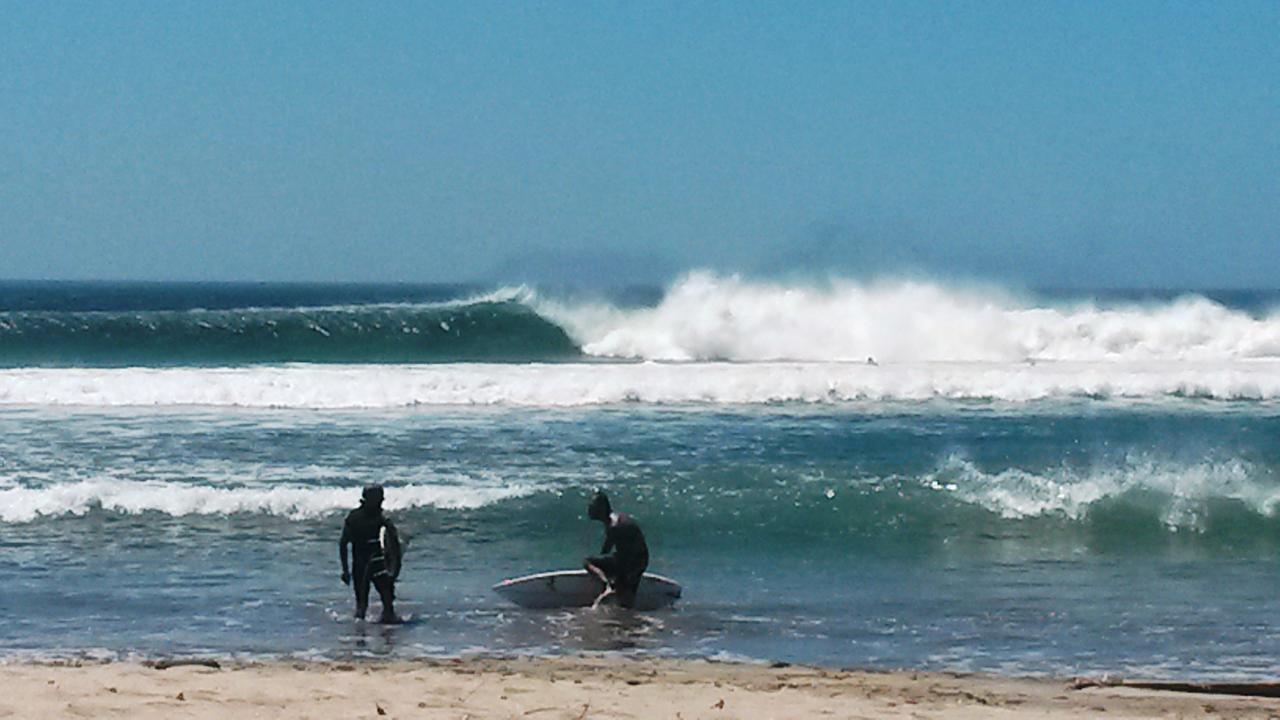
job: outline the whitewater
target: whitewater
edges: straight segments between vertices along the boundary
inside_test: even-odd
[[[827,362],[571,364],[467,364],[358,366],[304,365],[240,368],[25,369],[0,371],[0,405],[16,406],[313,408],[317,409],[396,408],[436,405],[496,405],[559,407],[622,404],[873,404],[898,402],[947,401],[1018,403],[1078,399],[1175,403],[1199,400],[1235,402],[1273,402],[1280,398],[1280,359],[1236,362],[909,363],[903,364],[831,363]]]
[[[965,289],[924,282],[859,283],[834,280],[819,284],[776,284],[695,272],[673,285],[655,308],[622,310],[607,306],[573,306],[530,300],[534,307],[564,326],[589,356],[653,360],[698,361],[875,361],[898,363],[945,362],[1032,362],[1167,361],[1224,362],[1254,359],[1280,359],[1280,314],[1272,307],[1258,317],[1191,293],[1168,301],[1101,306],[1092,300],[1048,304],[1019,299],[999,289]]]

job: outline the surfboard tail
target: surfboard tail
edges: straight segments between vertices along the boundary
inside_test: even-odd
[[[398,578],[402,565],[402,549],[396,529],[391,524],[384,524],[379,531],[379,541],[388,571],[393,579]]]

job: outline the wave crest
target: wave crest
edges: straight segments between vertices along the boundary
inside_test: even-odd
[[[1015,468],[993,473],[984,472],[968,459],[954,455],[921,480],[924,486],[966,503],[979,506],[1006,519],[1021,519],[1045,516],[1060,516],[1072,520],[1085,519],[1102,504],[1146,496],[1142,503],[1157,514],[1166,528],[1202,530],[1208,504],[1225,500],[1237,502],[1258,516],[1274,517],[1280,504],[1280,478],[1271,477],[1265,469],[1238,458],[1187,465],[1134,456],[1115,466],[1084,471],[1065,467],[1039,473]]]
[[[27,522],[42,517],[85,514],[96,509],[127,514],[157,512],[172,516],[256,513],[281,516],[297,520],[317,517],[352,508],[359,491],[344,487],[310,487],[291,485],[264,487],[223,487],[162,482],[96,479],[39,487],[11,487],[0,490],[0,522]],[[449,485],[416,484],[396,487],[388,495],[386,506],[389,510],[429,507],[449,509],[472,509],[534,492],[532,486],[512,485],[485,487],[469,487]]]
[[[525,298],[542,314],[564,327],[587,354],[601,357],[683,361],[861,361],[870,357],[882,362],[1160,361],[1213,361],[1280,357],[1280,315],[1258,318],[1195,295],[1160,304],[1105,307],[1089,302],[1060,307],[1031,305],[995,290],[963,290],[925,282],[884,282],[865,284],[839,280],[820,285],[778,284],[698,272],[677,281],[655,308],[622,309],[606,305],[571,305]]]

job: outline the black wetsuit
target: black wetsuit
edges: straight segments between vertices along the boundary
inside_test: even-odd
[[[624,513],[613,513],[607,525],[601,555],[587,558],[586,562],[603,571],[618,594],[619,603],[626,607],[631,607],[642,576],[649,562],[649,554],[643,533],[637,523]]]
[[[379,509],[374,511],[363,505],[349,513],[345,521],[340,542],[340,551],[345,569],[345,547],[348,542],[352,547],[352,574],[351,578],[356,600],[356,617],[364,618],[368,606],[370,583],[377,589],[383,605],[383,620],[394,619],[394,577],[382,549],[380,541],[380,530],[386,525],[391,533],[395,528]]]

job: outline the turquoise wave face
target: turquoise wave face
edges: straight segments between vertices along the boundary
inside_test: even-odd
[[[565,331],[518,302],[489,301],[466,304],[198,310],[94,311],[30,311],[0,313],[0,366],[64,367],[222,365],[297,362],[322,363],[391,363],[549,361],[578,357],[579,351]]]
[[[740,408],[732,411],[613,409],[542,410],[434,408],[407,413],[201,410],[10,410],[0,413],[0,434],[6,438],[5,464],[0,465],[0,524],[54,521],[75,516],[103,519],[156,514],[189,518],[239,515],[302,522],[339,516],[352,501],[352,490],[376,481],[389,487],[388,507],[411,517],[465,517],[496,536],[546,537],[553,545],[577,545],[586,498],[593,487],[605,487],[662,542],[723,552],[770,554],[832,546],[919,551],[1043,546],[1145,553],[1145,544],[1196,547],[1208,553],[1257,549],[1269,558],[1280,546],[1280,469],[1270,443],[1280,429],[1280,417],[1268,409],[1207,414],[1111,409],[1081,415],[983,411],[867,415],[844,409],[793,411],[782,408]]]

